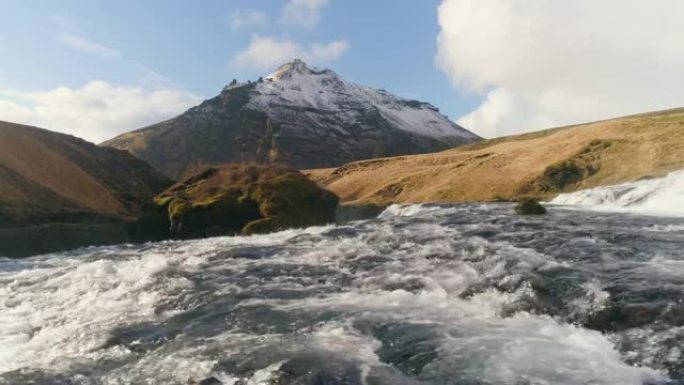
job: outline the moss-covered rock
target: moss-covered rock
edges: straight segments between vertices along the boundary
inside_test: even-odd
[[[541,187],[543,191],[550,191],[554,192],[559,191],[564,191],[566,187],[579,183],[584,177],[585,173],[584,169],[575,162],[571,161],[565,161],[547,167],[543,174],[541,182]]]
[[[242,233],[247,234],[271,232],[293,227],[304,227],[334,222],[338,198],[332,193],[323,189],[296,170],[276,165],[236,164],[228,164],[209,168],[177,184],[158,196],[154,201],[161,207],[165,207],[168,213],[172,233],[177,236],[192,237]]]
[[[543,175],[539,178],[538,185],[540,191],[548,193],[555,193],[575,190],[585,180],[593,176],[600,170],[602,159],[607,151],[615,146],[615,142],[608,140],[594,140],[589,143],[580,151],[571,158],[565,160],[551,165],[545,169]]]
[[[543,215],[547,213],[547,211],[545,207],[541,205],[538,201],[534,199],[529,198],[521,200],[515,207],[515,212],[520,215]]]

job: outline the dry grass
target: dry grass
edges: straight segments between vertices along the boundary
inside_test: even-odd
[[[54,141],[62,139],[61,137],[48,137],[40,130],[7,124],[0,125],[0,164],[14,171],[33,183],[40,185],[64,197],[68,197],[86,207],[102,212],[113,213],[122,210],[120,204],[105,187],[61,152],[56,150]],[[3,194],[3,200],[11,199],[16,202],[32,200],[31,191],[26,192],[27,197],[15,190],[15,194],[8,195]],[[4,188],[10,189],[13,184],[3,183]],[[43,202],[49,205],[51,202]]]
[[[549,170],[569,162],[580,166],[582,178],[562,187],[562,191],[567,191],[635,180],[662,175],[673,170],[684,168],[684,108],[542,131],[534,133],[480,142],[439,153],[355,162],[333,169],[310,170],[306,172],[310,177],[342,198],[344,202],[388,204],[398,202],[480,201],[517,198],[530,195],[549,197],[560,192],[559,188],[548,188],[544,182]]]
[[[36,214],[53,216],[61,213],[77,211],[129,217],[136,215],[142,206],[150,205],[155,194],[169,185],[170,181],[142,162],[125,152],[108,148],[101,148],[78,138],[33,127],[4,122],[0,122],[0,211],[8,213],[12,220]]]

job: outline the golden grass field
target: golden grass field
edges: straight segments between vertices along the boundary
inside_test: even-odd
[[[305,173],[318,183],[336,193],[343,202],[387,204],[391,203],[514,200],[524,196],[534,196],[547,199],[561,192],[661,176],[670,171],[684,168],[684,109],[676,109],[548,130],[516,136],[487,140],[438,153],[377,159],[354,162],[336,168],[309,170]]]

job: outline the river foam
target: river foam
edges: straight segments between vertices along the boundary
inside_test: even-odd
[[[666,177],[651,179],[611,186],[601,187],[569,193],[561,194],[549,203],[563,205],[580,208],[586,210],[624,212],[660,216],[673,216],[684,217],[684,170],[670,173]]]
[[[228,237],[189,241],[91,248],[15,261],[0,260],[0,384],[186,384],[213,377],[225,384],[607,384],[669,384],[684,378],[680,347],[684,342],[683,317],[684,278],[672,270],[681,267],[684,232],[675,230],[682,222],[613,214],[554,211],[544,219],[514,216],[510,205],[433,205],[391,206],[378,219],[249,237]],[[643,231],[648,226],[674,229],[670,231]]]

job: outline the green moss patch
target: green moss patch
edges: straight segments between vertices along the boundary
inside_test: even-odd
[[[567,191],[576,188],[581,182],[597,173],[600,170],[602,158],[605,152],[612,148],[617,142],[609,140],[594,140],[569,159],[560,162],[547,167],[542,175],[536,183],[540,191],[547,193],[554,193]]]
[[[293,227],[304,227],[334,222],[338,198],[330,192],[321,188],[298,171],[283,166],[248,164],[230,164],[207,169],[179,183],[157,197],[155,203],[167,209],[172,232],[179,236],[192,237],[241,233],[249,234],[271,232]]]

